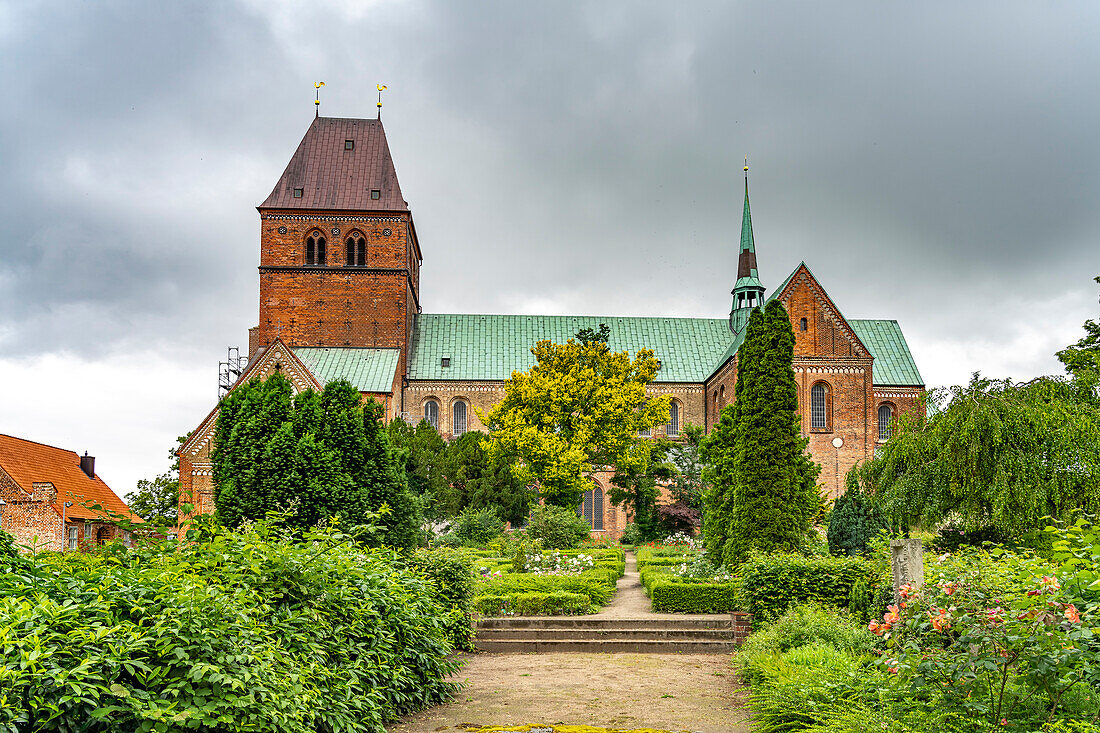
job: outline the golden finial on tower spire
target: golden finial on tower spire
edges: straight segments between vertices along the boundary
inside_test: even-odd
[[[746,174],[749,169],[749,168],[747,160],[747,154],[745,157],[744,167],[743,169]]]
[[[315,117],[319,117],[319,107],[320,103],[319,96],[319,89],[325,86],[325,81],[319,81],[314,83],[315,89]]]
[[[382,106],[382,92],[386,90],[387,86],[383,84],[377,84],[376,87],[378,92],[377,111],[377,118],[380,119],[380,115]]]

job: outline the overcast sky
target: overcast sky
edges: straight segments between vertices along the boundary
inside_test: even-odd
[[[928,385],[963,383],[973,371],[1019,379],[1060,371],[1052,352],[1082,336],[1081,323],[1098,312],[1094,275],[1100,274],[1100,7],[1093,2],[747,3],[332,2],[40,2],[0,1],[0,432],[97,455],[97,469],[118,494],[166,469],[174,437],[195,427],[216,400],[217,365],[228,345],[244,346],[257,317],[258,205],[269,193],[313,117],[313,81],[324,80],[322,115],[374,116],[376,83],[388,84],[383,115],[402,190],[412,209],[424,254],[421,301],[425,311],[722,317],[728,313],[740,225],[743,157],[749,155],[753,220],[761,277],[770,290],[804,259],[847,317],[898,319]]]

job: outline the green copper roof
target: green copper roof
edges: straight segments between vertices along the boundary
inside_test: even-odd
[[[874,385],[891,386],[916,386],[924,384],[899,325],[896,320],[880,320],[850,319],[848,322],[859,338],[874,355],[873,380]]]
[[[391,393],[400,356],[400,349],[342,348],[328,348],[311,347],[293,349],[294,353],[310,370],[322,385],[342,378],[347,380],[361,392]]]
[[[504,380],[515,370],[528,370],[535,362],[530,350],[540,338],[561,343],[574,336],[578,330],[604,323],[610,327],[609,347],[615,351],[628,351],[632,356],[640,349],[651,348],[663,365],[655,381],[701,383],[710,375],[712,365],[726,350],[733,338],[726,319],[666,318],[595,316],[546,316],[447,314],[421,314],[416,317],[407,375],[413,380]],[[450,357],[449,367],[442,367],[443,357]]]
[[[740,251],[744,252],[747,251],[755,253],[753,233],[752,226],[748,191],[747,174],[746,175],[741,238]],[[751,266],[751,277],[758,278],[755,257],[754,257]]]

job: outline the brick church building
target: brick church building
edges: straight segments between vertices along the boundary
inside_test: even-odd
[[[847,319],[804,262],[769,292],[758,276],[749,205],[747,181],[731,312],[728,319],[595,316],[441,314],[423,313],[420,286],[422,249],[408,204],[403,198],[381,120],[316,117],[269,196],[260,205],[259,322],[249,330],[248,363],[237,383],[281,371],[299,391],[342,377],[385,406],[387,417],[425,418],[448,438],[483,428],[472,408],[489,409],[502,398],[505,378],[534,364],[530,349],[540,338],[562,343],[582,328],[606,323],[611,329],[609,345],[614,351],[653,349],[662,366],[650,393],[673,395],[673,404],[663,433],[675,439],[686,422],[713,427],[721,410],[734,396],[738,350],[751,309],[778,297],[789,312],[796,339],[794,363],[804,434],[809,436],[809,451],[822,468],[819,481],[834,495],[842,490],[844,473],[889,437],[893,416],[914,408],[925,387],[896,320]],[[214,511],[210,455],[217,411],[215,407],[180,449],[181,504],[190,503],[201,513]],[[610,475],[597,474],[582,507],[594,530],[618,536],[627,523],[625,512],[607,502]]]

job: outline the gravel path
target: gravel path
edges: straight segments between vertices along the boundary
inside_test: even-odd
[[[650,728],[707,733],[747,733],[749,727],[743,689],[730,666],[730,655],[577,653],[509,654],[469,654],[457,678],[467,683],[454,702],[425,711],[388,728],[389,733],[424,733],[452,730],[464,724],[489,725],[587,725],[623,729]],[[690,615],[654,613],[639,581],[635,556],[628,552],[626,574],[618,581],[616,596],[600,613],[601,617],[628,619],[684,618]]]

